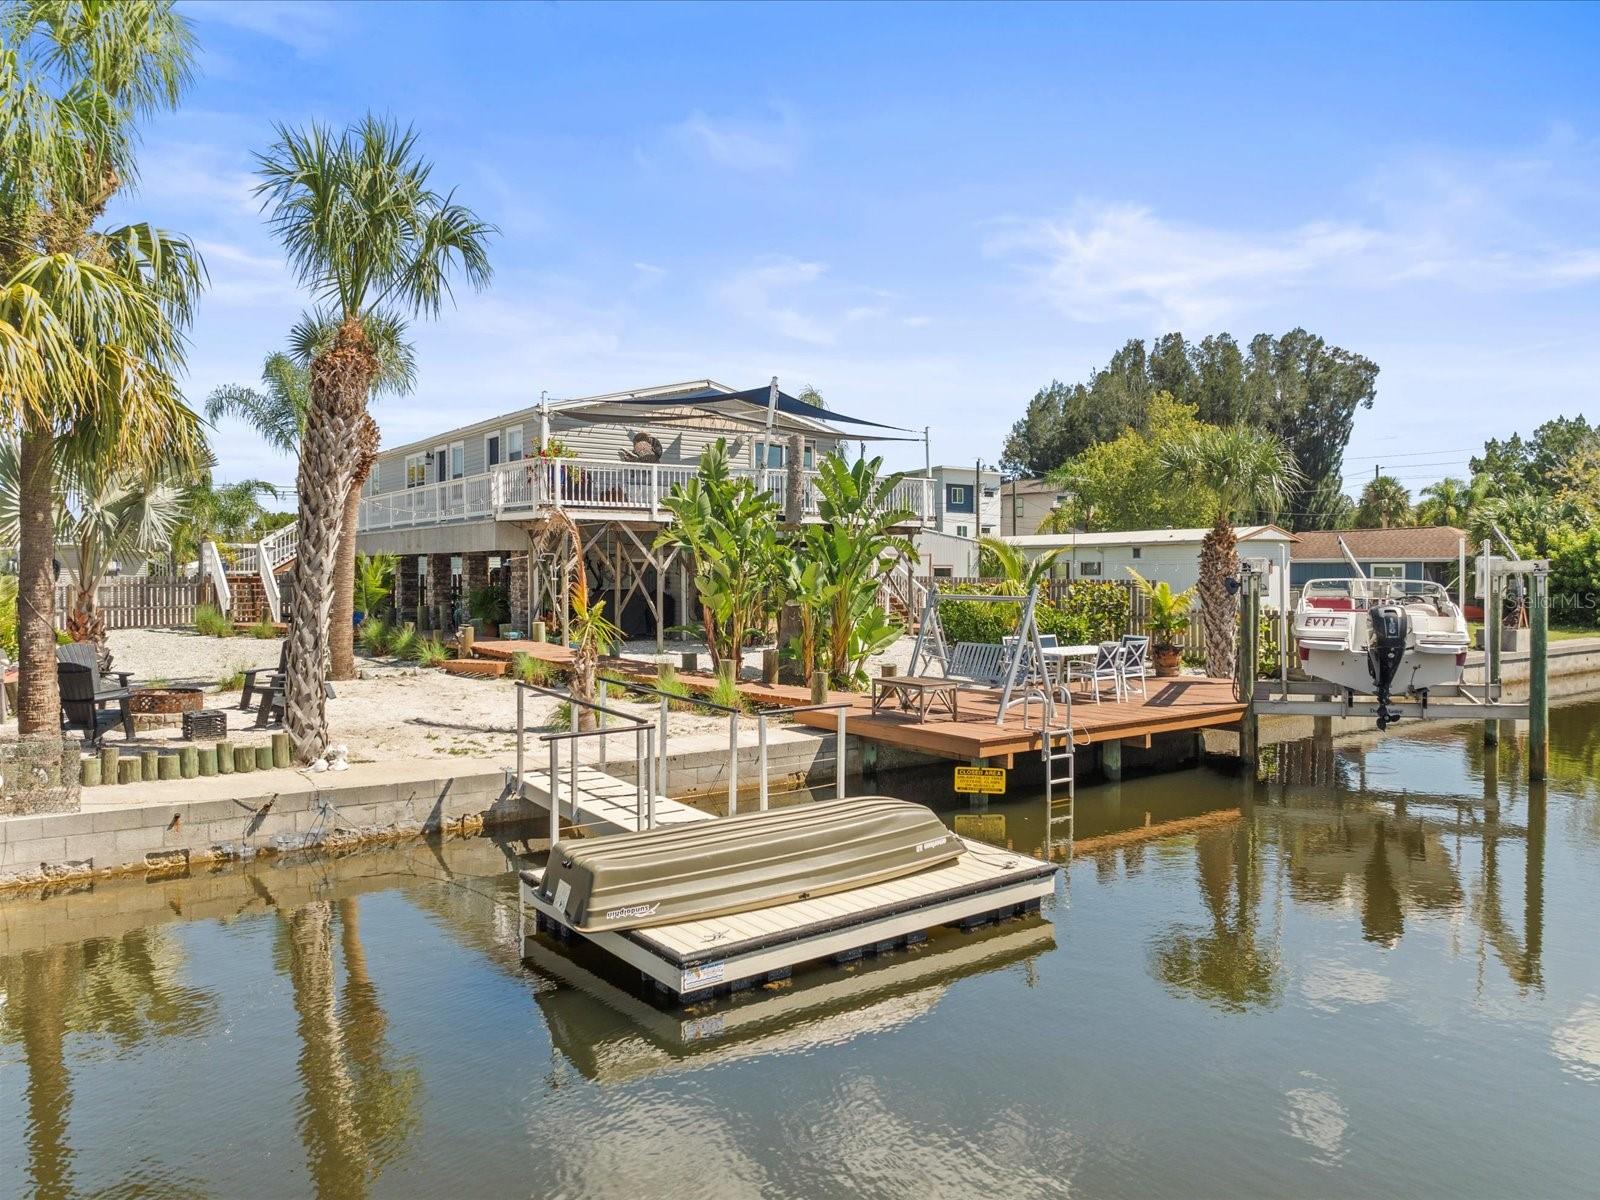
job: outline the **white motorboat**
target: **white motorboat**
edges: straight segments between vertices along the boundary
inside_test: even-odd
[[[1465,616],[1442,585],[1431,581],[1358,578],[1312,580],[1305,585],[1295,613],[1294,630],[1303,671],[1358,694],[1376,695],[1379,703],[1378,727],[1385,728],[1399,716],[1387,706],[1394,695],[1412,695],[1425,704],[1430,689],[1460,683],[1467,656],[1468,632]]]

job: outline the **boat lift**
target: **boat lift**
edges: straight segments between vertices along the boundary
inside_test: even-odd
[[[1487,538],[1475,563],[1484,604],[1485,673],[1483,683],[1430,688],[1426,696],[1389,701],[1388,712],[1403,719],[1455,722],[1484,721],[1484,743],[1491,747],[1499,741],[1499,721],[1524,720],[1529,723],[1529,770],[1531,780],[1544,779],[1548,760],[1548,656],[1549,560],[1528,560],[1493,555]],[[1379,706],[1376,696],[1355,692],[1321,680],[1291,680],[1288,676],[1288,612],[1280,613],[1280,673],[1276,680],[1245,680],[1246,665],[1256,662],[1260,593],[1259,573],[1248,562],[1242,565],[1239,583],[1241,597],[1239,694],[1250,706],[1242,721],[1241,756],[1249,766],[1257,760],[1257,720],[1260,715],[1311,717],[1330,721],[1334,718],[1377,718]],[[1530,617],[1529,694],[1527,701],[1506,701],[1501,680],[1501,623],[1505,584],[1513,578],[1522,583]],[[1459,586],[1464,597],[1464,574]]]

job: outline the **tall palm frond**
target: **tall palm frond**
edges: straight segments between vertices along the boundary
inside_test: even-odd
[[[1025,592],[1040,582],[1048,579],[1055,564],[1066,550],[1052,549],[1030,559],[1016,546],[997,538],[985,535],[979,538],[980,552],[980,574],[1002,578],[1010,588]]]

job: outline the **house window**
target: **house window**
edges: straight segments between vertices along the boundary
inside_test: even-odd
[[[935,578],[953,578],[953,568],[949,566],[933,566],[932,573]]]
[[[1079,577],[1098,577],[1102,575],[1103,563],[1098,560],[1087,560],[1079,562]]]
[[[782,469],[787,465],[787,442],[768,442],[764,440],[757,440],[755,444],[755,460],[758,468],[773,469]],[[803,469],[812,470],[814,458],[814,443],[806,440],[803,444]]]
[[[974,512],[974,500],[972,487],[966,485],[946,485],[946,507],[948,511],[969,513]]]
[[[428,481],[427,476],[427,453],[417,453],[407,456],[404,463],[405,471],[405,488],[411,488],[425,485]]]
[[[1374,563],[1370,565],[1368,573],[1370,578],[1377,579],[1405,579],[1405,568],[1403,563]]]
[[[524,432],[521,426],[507,429],[505,443],[506,461],[514,462],[519,461],[524,457]]]
[[[1019,495],[1013,496],[1013,517],[1014,521],[1021,520],[1025,515],[1026,502],[1025,497]]]
[[[502,434],[497,432],[486,435],[484,439],[486,468],[492,468],[502,462],[502,449],[503,441]]]
[[[464,442],[458,441],[450,444],[449,449],[449,479],[461,479],[464,474]]]
[[[963,538],[969,536],[969,527],[965,525],[956,525],[956,536]]]
[[[1142,547],[1131,547],[1131,557],[1134,559],[1142,559]]]
[[[449,477],[449,445],[441,444],[434,450],[434,474],[437,482],[445,482]]]

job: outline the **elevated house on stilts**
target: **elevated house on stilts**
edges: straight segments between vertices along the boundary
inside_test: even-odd
[[[583,555],[591,592],[630,638],[654,638],[662,648],[668,630],[698,614],[691,567],[674,551],[655,548],[656,535],[669,519],[661,501],[695,474],[702,450],[722,437],[733,462],[784,505],[791,457],[799,455],[799,520],[816,520],[815,465],[823,455],[868,441],[906,440],[907,431],[825,409],[783,393],[776,384],[740,392],[708,379],[567,400],[544,399],[530,408],[456,428],[380,453],[360,503],[359,551],[398,555],[395,604],[400,615],[424,628],[451,628],[465,620],[471,594],[494,583],[507,593],[510,626],[525,632],[536,618],[550,622],[551,637],[562,636],[576,553]],[[893,500],[915,513],[913,531],[933,519],[932,481],[919,475],[902,480]]]

